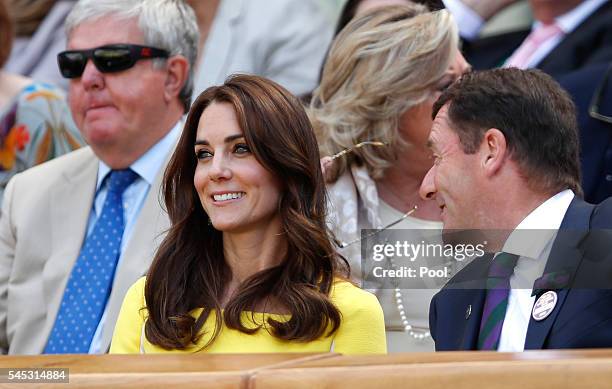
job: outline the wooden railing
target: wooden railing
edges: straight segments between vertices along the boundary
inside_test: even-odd
[[[612,388],[612,349],[596,350],[568,350],[532,351],[520,353],[464,352],[393,354],[382,356],[344,356],[336,354],[309,354],[189,355],[126,355],[0,356],[0,368],[15,370],[64,368],[68,369],[69,384],[33,382],[16,385],[0,377],[0,387],[24,388],[28,387],[123,388],[143,387],[167,389],[184,385],[193,388],[209,387],[222,388],[306,388],[316,387],[357,389],[361,388],[410,387],[431,389],[446,388],[459,389],[490,388],[494,389],[511,388]]]

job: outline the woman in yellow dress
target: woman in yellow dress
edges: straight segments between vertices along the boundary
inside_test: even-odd
[[[278,84],[260,77],[238,75],[229,78],[223,85],[209,88],[200,95],[190,110],[183,133],[165,175],[164,194],[171,225],[147,275],[133,285],[126,295],[114,333],[110,353],[197,352],[239,353],[254,352],[336,352],[349,354],[384,353],[386,349],[383,313],[377,298],[348,282],[349,265],[336,253],[326,226],[326,196],[317,143],[308,118],[298,100]]]

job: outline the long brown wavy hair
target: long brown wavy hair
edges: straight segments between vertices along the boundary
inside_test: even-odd
[[[213,102],[230,103],[234,109],[247,143],[259,163],[285,184],[278,210],[287,244],[287,252],[280,265],[258,272],[243,282],[224,307],[224,315],[217,314],[213,334],[204,349],[215,341],[223,324],[250,335],[265,326],[273,336],[285,340],[305,342],[333,334],[340,326],[341,314],[328,297],[335,277],[345,278],[349,275],[348,263],[336,253],[326,225],[326,196],[324,178],[320,167],[318,147],[309,119],[299,101],[281,86],[264,78],[247,75],[233,75],[222,85],[209,88],[198,97],[191,108],[180,140],[165,173],[163,191],[171,226],[155,257],[147,277],[145,296],[149,316],[145,326],[145,336],[151,343],[167,349],[183,349],[197,342],[202,334],[202,327],[212,311],[221,312],[221,299],[232,276],[224,257],[222,233],[208,223],[208,216],[202,206],[193,183],[197,161],[194,151],[197,129],[203,111]],[[241,320],[241,313],[262,305],[268,299],[273,299],[292,315],[288,321],[282,322],[268,317],[266,322],[255,328],[245,326]],[[198,318],[192,317],[189,313],[196,308],[204,308]]]

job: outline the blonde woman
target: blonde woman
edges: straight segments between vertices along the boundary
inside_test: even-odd
[[[329,163],[326,170],[330,198],[335,212],[330,221],[338,240],[345,243],[358,242],[361,229],[381,228],[400,220],[393,228],[412,229],[441,229],[440,211],[434,202],[425,202],[419,198],[418,190],[422,180],[432,163],[431,154],[426,144],[431,124],[432,105],[442,91],[470,68],[459,51],[457,28],[450,14],[445,10],[430,12],[425,6],[413,4],[376,8],[356,18],[345,27],[333,43],[323,71],[321,83],[314,93],[309,112],[318,136],[323,155],[332,155],[365,141],[384,142],[385,146],[366,145]],[[376,291],[384,310],[389,351],[434,351],[428,327],[428,311],[430,299],[436,291],[432,289],[404,290],[386,287]],[[350,261],[353,277],[359,279],[361,274],[360,244],[356,243],[342,249],[342,254]],[[402,217],[415,206],[419,207],[411,216]]]

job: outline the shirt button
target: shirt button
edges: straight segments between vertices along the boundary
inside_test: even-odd
[[[606,181],[608,181],[608,182],[612,181],[612,174],[609,174],[605,176]]]

